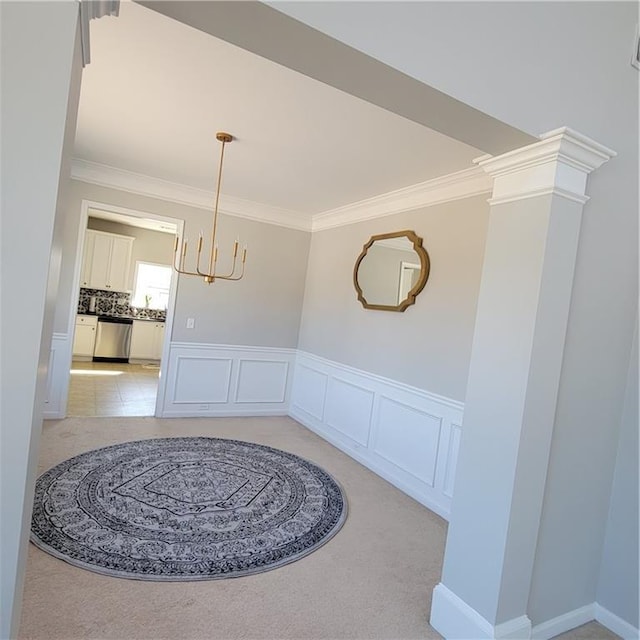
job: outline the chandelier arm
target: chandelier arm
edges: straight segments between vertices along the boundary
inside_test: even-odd
[[[238,281],[242,279],[244,275],[243,271],[241,274],[235,277],[226,277],[216,276],[215,280],[234,281]]]
[[[196,268],[197,275],[199,275],[203,277],[212,277],[215,275],[214,274],[201,271],[200,267],[201,255],[201,251],[198,251],[197,259]]]
[[[232,267],[229,273],[222,275],[218,275],[214,276],[217,278],[224,279],[231,279],[229,278],[235,274],[236,268],[237,257],[235,254],[233,257]]]
[[[236,281],[241,280],[244,275],[245,267],[245,263],[243,260],[241,264],[242,268],[241,271],[239,275],[235,277],[230,277],[233,276],[233,272],[228,276],[216,276],[216,279],[220,279],[230,281]]]
[[[174,245],[174,254],[172,263],[173,263],[174,270],[179,271],[179,258],[178,260],[179,255],[178,250],[180,242],[180,238],[176,235]]]
[[[196,276],[201,274],[189,271],[184,268],[184,264],[186,255],[186,241],[182,242],[181,250],[179,253],[177,248],[181,245],[178,237],[176,237],[174,249],[174,255],[173,266],[176,272],[182,275],[191,275]]]
[[[199,276],[200,274],[195,272],[189,271],[182,268],[178,269],[179,268],[175,268],[176,272],[182,275],[186,275]]]
[[[186,256],[187,250],[187,242],[188,241],[184,240],[182,242],[181,255],[179,263],[179,268],[184,271],[185,267]]]

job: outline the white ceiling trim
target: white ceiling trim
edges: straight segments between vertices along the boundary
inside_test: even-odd
[[[413,210],[440,203],[492,192],[493,179],[477,166],[357,202],[315,215],[311,218],[306,219],[295,212],[221,194],[220,201],[220,212],[229,215],[306,231],[318,231]],[[71,177],[76,180],[203,209],[211,211],[215,193],[175,183],[84,160],[73,159]]]
[[[390,192],[341,207],[313,216],[312,231],[322,230],[400,213],[445,202],[492,192],[493,180],[479,172],[477,166],[436,178],[402,189]]]
[[[212,212],[215,195],[213,191],[204,190],[120,169],[106,165],[78,159],[72,159],[71,177],[76,180],[123,191],[207,210]],[[292,211],[220,194],[219,211],[224,214],[306,231],[311,231],[311,221]]]

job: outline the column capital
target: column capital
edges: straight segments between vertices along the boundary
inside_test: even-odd
[[[493,197],[490,202],[494,204],[553,193],[583,203],[589,198],[585,195],[587,175],[616,155],[614,151],[584,135],[567,127],[563,127],[541,135],[540,141],[497,156],[484,155],[473,161],[494,178]]]

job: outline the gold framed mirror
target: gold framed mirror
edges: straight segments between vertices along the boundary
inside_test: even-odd
[[[358,298],[364,308],[371,309],[402,312],[408,307],[414,304],[416,296],[422,291],[428,279],[430,270],[430,260],[427,252],[422,245],[423,240],[410,229],[386,234],[373,235],[365,245],[354,266],[353,279]]]

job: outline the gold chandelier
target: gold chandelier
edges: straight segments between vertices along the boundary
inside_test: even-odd
[[[204,281],[209,285],[216,280],[226,280],[237,281],[243,277],[247,251],[246,244],[242,250],[240,266],[236,272],[239,243],[237,239],[233,244],[233,258],[230,271],[222,275],[217,273],[216,269],[218,256],[218,248],[216,241],[218,210],[223,164],[225,145],[233,140],[233,136],[224,132],[219,132],[215,135],[217,140],[222,143],[213,216],[211,238],[211,243],[208,261],[208,267],[206,271],[201,270],[201,257],[203,242],[203,235],[200,231],[197,247],[197,255],[195,265],[195,271],[190,271],[185,268],[185,264],[187,256],[187,242],[185,238],[181,244],[178,237],[176,237],[174,252],[174,268],[179,274],[203,277]]]

